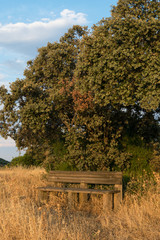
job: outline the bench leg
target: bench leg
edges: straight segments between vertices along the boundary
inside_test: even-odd
[[[77,193],[73,193],[72,195],[73,197],[74,205],[77,205],[78,201],[78,194]]]
[[[115,209],[118,209],[120,206],[122,202],[123,197],[122,194],[122,185],[115,185],[115,189],[120,191],[120,193],[115,193],[114,202]]]
[[[107,194],[103,194],[103,211],[106,212],[114,209],[114,193],[109,194],[111,193]]]
[[[68,192],[68,206],[69,208],[73,208],[74,206],[74,198],[75,194],[71,192]]]
[[[88,194],[84,193],[79,193],[79,203],[82,204],[87,202],[88,198]],[[80,183],[80,188],[86,188],[86,190],[88,185],[85,183]]]
[[[48,202],[49,200],[49,192],[45,191],[39,191],[38,193],[38,197],[39,201],[44,201]]]

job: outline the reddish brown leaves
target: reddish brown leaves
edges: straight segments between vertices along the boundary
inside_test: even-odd
[[[82,94],[79,90],[75,89],[72,93],[74,103],[74,107],[76,112],[79,111],[84,111],[90,108],[92,109],[93,107],[93,99],[92,95],[90,91],[87,93]]]

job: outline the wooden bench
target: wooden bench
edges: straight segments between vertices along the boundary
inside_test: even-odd
[[[44,193],[46,198],[48,198],[50,192],[57,192],[68,193],[68,203],[71,207],[72,206],[74,205],[74,201],[77,201],[77,194],[79,194],[79,198],[80,202],[84,202],[87,201],[87,194],[92,194],[103,195],[103,210],[105,210],[117,208],[122,201],[122,172],[99,172],[83,171],[85,172],[77,171],[50,171],[48,175],[47,174],[47,179],[48,185],[44,187],[38,187],[38,190],[42,193],[43,193],[43,199],[44,197]],[[88,186],[92,184],[97,185],[114,185],[114,189],[109,190],[95,189],[89,189]],[[79,186],[73,187],[67,187],[66,184],[79,184]],[[47,197],[46,195],[47,192]]]

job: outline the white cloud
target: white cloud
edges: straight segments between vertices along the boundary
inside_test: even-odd
[[[24,54],[33,55],[33,52],[37,51],[37,49],[48,42],[53,42],[59,39],[66,30],[70,27],[75,24],[83,25],[87,24],[86,15],[82,13],[76,13],[73,11],[66,9],[64,9],[60,14],[60,18],[58,18],[53,20],[47,19],[44,18],[39,21],[37,21],[30,23],[19,22],[17,23],[11,23],[4,25],[0,24],[0,43],[1,47],[5,48],[9,48],[14,51],[19,52]]]
[[[2,138],[0,138],[0,147],[15,147],[16,146],[14,140],[13,140],[10,138],[9,138],[6,140]]]
[[[77,13],[77,14],[73,11],[66,9],[64,9],[60,14],[62,18],[77,19],[81,21],[82,22],[86,21],[86,15],[82,13]]]

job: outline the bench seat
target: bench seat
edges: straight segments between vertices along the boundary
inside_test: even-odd
[[[67,192],[79,193],[98,194],[102,194],[100,195],[107,194],[118,193],[121,191],[119,190],[109,190],[93,189],[88,189],[76,188],[72,188],[56,187],[47,186],[45,187],[39,187],[36,189],[46,192],[61,192],[66,193],[64,192],[68,193]]]

